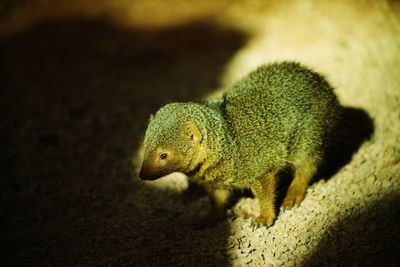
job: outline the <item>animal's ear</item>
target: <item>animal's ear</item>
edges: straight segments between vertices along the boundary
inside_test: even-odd
[[[201,133],[199,129],[196,124],[192,122],[189,122],[183,125],[182,133],[183,137],[192,142],[196,143],[196,144],[201,142],[202,138],[203,138]]]
[[[152,114],[150,114],[149,120],[149,124],[154,118],[154,115]]]

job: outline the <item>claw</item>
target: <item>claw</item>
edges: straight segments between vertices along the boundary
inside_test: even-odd
[[[273,225],[268,223],[264,224],[252,222],[251,225],[251,229],[254,231],[258,229],[263,227],[268,228],[272,226]]]
[[[297,193],[295,194],[289,194],[285,197],[283,201],[282,206],[288,209],[290,209],[299,206],[304,197],[304,194]]]
[[[268,221],[263,217],[256,217],[258,218],[254,218],[251,223],[251,227],[253,231],[258,229],[262,227],[270,228],[273,224],[273,223],[266,222]]]
[[[257,223],[251,222],[251,229],[254,231],[258,229],[264,225],[262,225]]]
[[[280,208],[280,212],[285,212],[294,208],[296,208],[300,206],[300,205],[296,203],[296,204],[287,205],[283,204]]]

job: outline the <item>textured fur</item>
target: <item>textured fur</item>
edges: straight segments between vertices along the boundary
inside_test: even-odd
[[[262,66],[239,81],[219,100],[213,102],[193,103],[173,103],[162,107],[150,121],[145,136],[144,160],[140,175],[144,179],[155,179],[175,171],[183,172],[196,182],[204,185],[211,190],[218,189],[213,202],[217,208],[213,208],[213,217],[221,217],[221,211],[228,196],[220,190],[235,188],[250,188],[259,200],[260,206],[260,215],[254,222],[269,225],[275,221],[275,189],[279,172],[288,168],[293,169],[294,177],[283,203],[288,208],[300,203],[304,196],[309,182],[323,161],[326,146],[331,140],[340,116],[340,107],[331,87],[320,75],[296,63],[284,62]],[[161,154],[166,157],[162,159]]]

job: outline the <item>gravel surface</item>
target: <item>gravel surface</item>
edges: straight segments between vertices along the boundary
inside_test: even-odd
[[[99,1],[95,6],[80,0],[73,5],[63,0],[57,6],[46,0],[29,1],[5,1],[0,7],[0,86],[1,188],[2,246],[1,266],[348,266],[400,266],[400,260],[400,49],[400,4],[396,1],[274,1],[204,1],[190,5],[173,1]],[[325,75],[335,88],[345,111],[337,148],[327,162],[327,167],[309,188],[306,197],[299,207],[280,212],[273,227],[252,229],[250,217],[258,214],[257,200],[245,193],[227,210],[227,219],[213,228],[195,230],[191,224],[209,208],[208,199],[201,190],[191,188],[183,174],[173,174],[154,182],[141,182],[136,175],[141,156],[141,142],[149,114],[166,103],[213,97],[259,64],[287,59],[300,61]]]

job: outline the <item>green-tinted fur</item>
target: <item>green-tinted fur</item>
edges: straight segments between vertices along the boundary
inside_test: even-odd
[[[331,87],[320,75],[296,63],[285,62],[262,66],[242,79],[226,92],[223,98],[214,102],[190,103],[172,103],[161,108],[150,122],[145,137],[145,160],[155,148],[160,147],[180,152],[182,162],[176,170],[191,175],[193,180],[212,188],[253,188],[254,183],[270,174],[288,167],[298,170],[308,170],[309,176],[315,173],[313,167],[317,168],[322,162],[326,145],[330,142],[340,115],[340,107]],[[190,143],[181,138],[182,126],[190,122],[198,127],[202,137],[199,144]],[[195,156],[200,147],[204,148],[205,156]],[[308,176],[305,182],[309,181]]]

